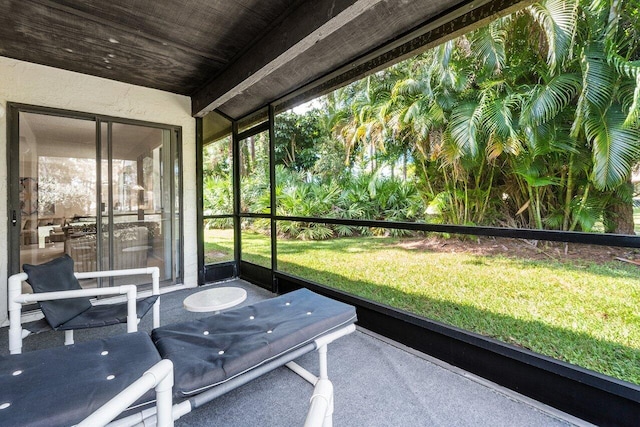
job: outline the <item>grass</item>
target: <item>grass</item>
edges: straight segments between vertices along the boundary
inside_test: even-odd
[[[404,245],[402,239],[386,238],[345,238],[323,241],[278,241],[278,264],[280,270],[419,315],[491,337],[633,383],[640,384],[640,285],[638,281],[638,267],[615,262],[600,264],[587,261],[570,264],[549,260],[542,261],[411,249]],[[258,234],[243,233],[244,259],[262,265],[269,259],[269,240]],[[233,235],[227,231],[210,231],[207,247],[217,251],[232,250]]]

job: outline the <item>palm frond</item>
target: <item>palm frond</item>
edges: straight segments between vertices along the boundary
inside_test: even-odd
[[[549,145],[551,151],[559,152],[577,154],[581,152],[576,145],[577,140],[570,135],[569,129],[562,128],[558,128],[554,127],[553,131],[553,135],[548,139]]]
[[[553,71],[562,64],[569,55],[571,51],[574,35],[577,25],[577,15],[576,10],[578,1],[574,0],[549,0],[543,3],[536,3],[527,8],[533,18],[543,30],[547,41],[547,62],[551,70]]]
[[[603,43],[599,42],[593,42],[586,47],[581,59],[584,79],[583,80],[583,90],[586,99],[590,105],[590,108],[596,108],[602,112],[606,111],[614,97],[616,74],[614,69],[609,64],[604,49]]]
[[[505,41],[507,34],[505,30],[499,27],[498,22],[495,22],[474,32],[471,41],[471,47],[473,51],[477,53],[484,65],[497,75],[504,68],[506,60],[505,45]]]
[[[522,150],[523,145],[521,140],[515,135],[504,140],[498,138],[490,137],[485,150],[488,161],[492,162],[496,160],[500,155],[504,153],[508,153],[514,155],[518,155]]]
[[[598,220],[602,220],[602,216],[604,205],[603,200],[595,195],[584,200],[580,197],[576,197],[571,201],[570,206],[571,215],[576,223],[580,226],[580,230],[590,232]]]
[[[579,92],[582,85],[581,77],[576,74],[561,74],[551,79],[546,85],[538,85],[530,91],[530,97],[525,106],[523,114],[524,120],[534,126],[537,126],[554,118],[568,106]]]
[[[416,121],[422,116],[422,104],[424,101],[423,99],[419,99],[408,106],[402,116],[402,122],[406,124]]]
[[[435,54],[434,61],[437,65],[443,69],[449,68],[449,63],[452,56],[453,50],[455,46],[453,39],[442,44],[435,49],[436,53]]]
[[[625,115],[617,104],[611,107],[605,114],[600,114],[596,111],[591,111],[590,115],[585,119],[585,127],[586,135],[593,148],[593,158],[594,166],[592,179],[595,187],[600,190],[610,190],[627,180],[633,166],[640,158],[640,129],[624,127]]]
[[[516,132],[514,128],[514,121],[513,112],[519,105],[519,97],[516,95],[507,95],[509,96],[495,98],[488,102],[483,110],[483,124],[490,132],[494,133],[503,140],[515,137]]]
[[[542,187],[552,185],[559,185],[561,180],[555,177],[545,176],[536,176],[532,174],[528,174],[521,171],[516,171],[517,174],[523,177],[530,187]]]
[[[611,64],[620,75],[635,80],[640,72],[640,61],[630,61],[620,55],[616,52],[610,52],[609,55],[609,61]]]
[[[640,72],[636,75],[635,82],[635,87],[633,91],[632,102],[629,108],[627,116],[625,119],[625,126],[633,126],[637,127],[640,122]]]
[[[391,91],[391,97],[407,96],[409,97],[424,93],[425,87],[425,81],[414,78],[406,78],[408,79],[403,79],[396,82]],[[430,95],[430,93],[425,93],[425,95]]]
[[[483,112],[483,105],[477,102],[468,102],[460,105],[452,111],[449,127],[451,138],[461,156],[468,156],[474,158],[479,154],[479,134],[481,129]]]

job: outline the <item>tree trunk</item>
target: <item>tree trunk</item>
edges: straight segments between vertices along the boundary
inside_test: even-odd
[[[406,182],[407,180],[407,155],[406,150],[403,154],[403,181]]]
[[[605,232],[609,233],[631,235],[635,235],[632,211],[632,207],[629,207],[623,204],[615,204],[613,205],[609,205],[605,214],[604,222],[605,228]]]
[[[624,200],[615,196],[605,210],[604,217],[605,232],[610,233],[630,235],[635,235],[634,226],[633,204],[631,200]],[[630,182],[624,185],[632,185]],[[632,194],[630,190],[628,194]]]
[[[635,235],[634,227],[633,210],[632,204],[626,203],[615,203],[617,204],[610,205],[605,214],[606,218],[605,225],[606,223],[606,232],[611,233],[631,235]]]
[[[249,142],[251,161],[251,165],[252,169],[255,164],[256,157],[255,146],[255,141],[254,136],[252,136],[249,138]]]
[[[374,158],[375,154],[375,148],[372,142],[369,147],[369,152],[371,168],[371,173],[373,174],[375,171],[375,167],[376,167]]]

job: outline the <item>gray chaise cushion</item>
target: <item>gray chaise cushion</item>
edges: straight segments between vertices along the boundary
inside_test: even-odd
[[[73,290],[78,290],[82,288],[74,275],[74,261],[67,254],[48,262],[38,265],[23,264],[23,270],[28,276],[27,281],[36,293]],[[78,298],[39,302],[48,324],[54,329],[83,312],[91,307],[90,299],[87,296],[82,298]]]
[[[355,322],[356,316],[354,307],[316,294],[306,289],[301,289],[285,295],[202,319],[161,327],[153,331],[152,339],[162,357],[170,359],[174,364],[174,397],[183,398],[199,393],[303,345],[326,333]]]
[[[106,339],[36,351],[16,355],[0,356],[0,408],[10,405],[0,411],[0,424],[8,426],[69,426],[79,422],[140,377],[148,369],[161,359],[146,332],[138,332],[119,335]],[[152,390],[143,396],[133,407],[137,413],[139,407],[153,402],[155,394]],[[134,412],[124,412],[124,417]],[[111,374],[115,378],[107,379]]]

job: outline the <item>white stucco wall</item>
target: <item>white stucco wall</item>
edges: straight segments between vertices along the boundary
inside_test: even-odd
[[[197,262],[195,144],[195,122],[190,113],[190,98],[170,93],[48,67],[0,57],[0,159],[6,159],[7,153],[7,129],[6,114],[7,102],[12,102],[99,114],[122,118],[181,126],[183,149],[183,186],[184,257],[184,285],[195,285],[197,281]],[[0,295],[0,325],[7,320],[8,245],[7,234],[8,215],[6,203],[0,203]],[[7,200],[7,161],[0,160],[0,200]]]

